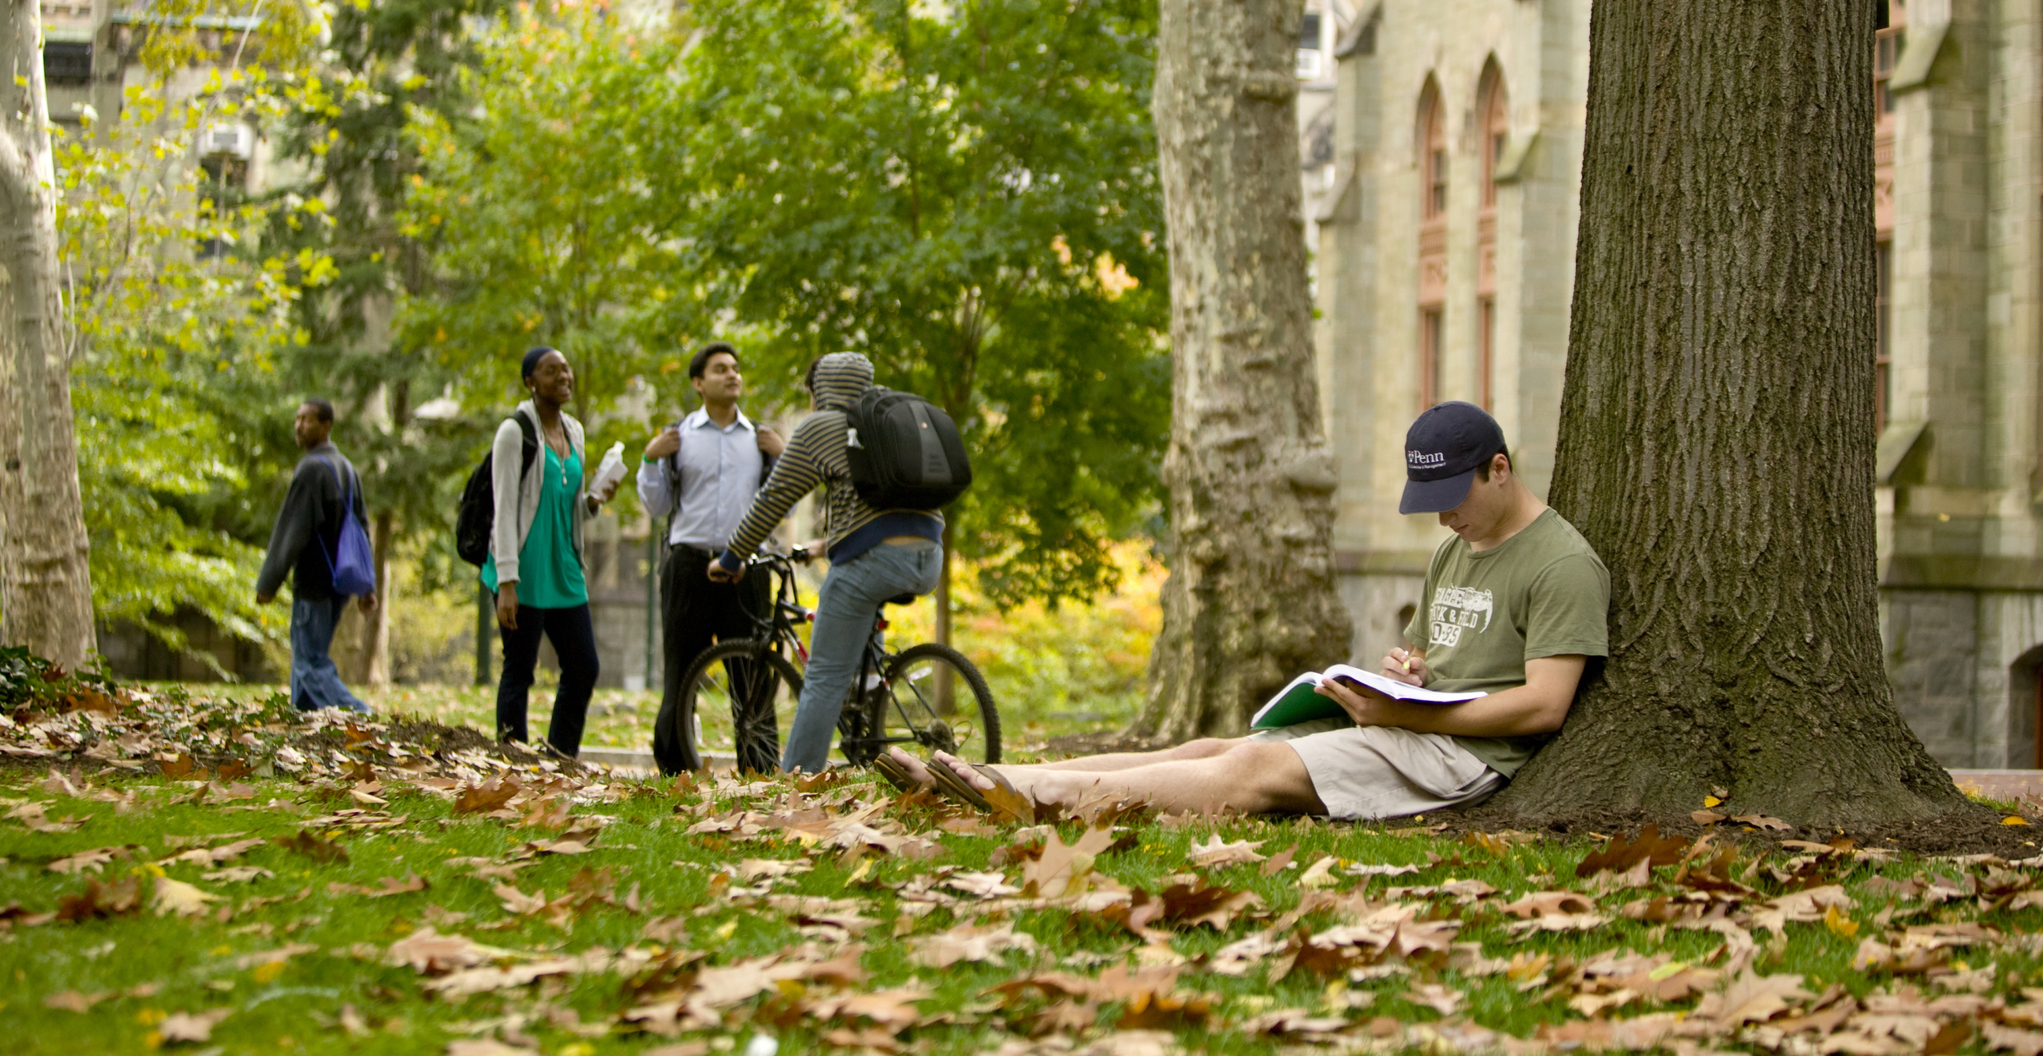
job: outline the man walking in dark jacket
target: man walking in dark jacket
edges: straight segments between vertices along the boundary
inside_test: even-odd
[[[342,527],[344,501],[352,505],[358,520],[367,521],[358,475],[329,439],[334,416],[331,403],[318,398],[306,400],[298,409],[294,423],[295,440],[306,453],[297,465],[282,508],[276,521],[257,583],[257,601],[263,604],[272,602],[287,573],[293,576],[291,697],[295,706],[304,711],[337,706],[365,713],[370,710],[342,684],[328,650],[348,598],[334,594],[332,565]],[[364,614],[375,611],[378,597],[372,593],[360,596],[359,605]]]

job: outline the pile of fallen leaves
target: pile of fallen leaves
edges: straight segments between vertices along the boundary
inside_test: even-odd
[[[0,709],[0,766],[41,766],[53,762],[75,762],[173,778],[210,777],[225,783],[246,776],[325,779],[337,783],[374,782],[373,769],[381,766],[407,778],[429,774],[460,779],[542,763],[541,757],[520,746],[497,744],[479,731],[401,717],[370,717],[339,709],[299,712],[281,691],[256,700],[195,697],[180,686],[159,692],[102,680],[73,678],[46,667],[20,699]],[[561,765],[547,760],[544,769],[559,770]]]
[[[13,1015],[70,1017],[127,1003],[153,1045],[270,1044],[234,1031],[260,1017],[284,974],[345,963],[351,988],[305,1006],[335,1043],[388,1034],[464,1056],[623,1051],[699,1056],[766,1034],[792,1047],[874,1052],[1153,1053],[1237,1044],[1373,1052],[1743,1051],[1871,1056],[1987,1051],[2043,1056],[2039,859],[1914,859],[1841,840],[1745,844],[1715,830],[1691,841],[1643,832],[1566,845],[1512,832],[1467,835],[1153,813],[1102,799],[1065,811],[996,795],[996,817],[841,772],[793,780],[703,774],[656,782],[515,758],[465,732],[326,714],[306,721],[269,703],[196,702],[125,690],[0,715],[0,750],[20,762],[0,789],[0,971],[22,970]],[[47,986],[38,980],[55,951],[110,949],[132,930],[168,923],[193,930],[192,948],[219,951],[188,972],[207,988]],[[226,819],[219,833],[93,839],[94,832],[173,812]],[[175,991],[175,1009],[147,1004]]]

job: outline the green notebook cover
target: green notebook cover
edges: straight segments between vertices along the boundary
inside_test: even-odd
[[[1253,729],[1277,729],[1325,718],[1346,716],[1345,710],[1333,698],[1319,694],[1316,688],[1323,677],[1351,678],[1392,698],[1421,703],[1446,704],[1465,702],[1487,695],[1481,692],[1443,693],[1412,686],[1346,665],[1334,665],[1325,672],[1308,672],[1297,677],[1258,711],[1250,723]]]

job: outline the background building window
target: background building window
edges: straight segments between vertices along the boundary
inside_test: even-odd
[[[1321,13],[1308,11],[1303,15],[1297,57],[1297,76],[1306,79],[1316,79],[1322,76],[1324,50],[1321,35]]]
[[[1418,266],[1419,348],[1418,381],[1420,409],[1440,401],[1443,353],[1443,308],[1446,297],[1446,151],[1445,110],[1437,83],[1429,76],[1420,93],[1414,133],[1421,200],[1417,250]]]
[[[1494,209],[1496,202],[1495,176],[1508,143],[1509,133],[1508,97],[1502,73],[1492,61],[1486,68],[1483,76],[1480,103],[1484,136],[1482,142],[1482,204],[1485,209]]]
[[[1875,45],[1876,50],[1874,66],[1876,121],[1893,112],[1893,100],[1887,89],[1904,42],[1906,21],[1906,0],[1878,0]]]
[[[1421,309],[1420,318],[1420,361],[1419,382],[1421,411],[1440,402],[1440,382],[1443,339],[1443,313],[1438,307]]]
[[[1446,171],[1447,167],[1444,110],[1437,85],[1429,79],[1421,95],[1419,118],[1420,163],[1422,172],[1422,217],[1429,219],[1444,215],[1447,203]]]
[[[1892,285],[1891,242],[1883,241],[1876,244],[1876,292],[1875,419],[1876,431],[1884,428],[1889,418],[1889,383],[1892,348],[1891,323],[1891,291]]]
[[[46,84],[88,84],[91,76],[91,43],[84,41],[51,41],[44,42],[43,55],[44,76]]]

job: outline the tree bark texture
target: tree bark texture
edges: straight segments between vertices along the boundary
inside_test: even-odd
[[[1163,0],[1154,100],[1171,266],[1171,335],[1174,362],[1172,435],[1162,471],[1171,495],[1170,575],[1163,589],[1164,626],[1152,652],[1148,701],[1129,733],[1156,743],[1243,732],[1252,710],[1297,673],[1347,658],[1352,623],[1336,592],[1331,536],[1336,469],[1322,429],[1314,365],[1296,139],[1295,55],[1301,0]]]
[[[1693,0],[1603,0],[1594,7],[1579,246],[1553,505],[1583,531],[1612,572],[1611,656],[1603,677],[1588,684],[1557,740],[1535,756],[1494,806],[1534,818],[1613,810],[1686,816],[1715,788],[1729,789],[1728,809],[1819,827],[1940,816],[1966,802],[1899,716],[1884,675],[1877,615],[1874,488],[1874,254],[1870,0],[1807,0],[1726,8]]]
[[[0,306],[0,643],[26,648],[69,669],[85,665],[96,646],[86,534],[83,520],[69,382],[69,349],[58,284],[53,167],[41,55],[39,3],[34,0],[9,0],[0,19],[0,53],[9,74],[0,87],[9,102],[0,119],[0,270],[4,270],[4,306]]]

